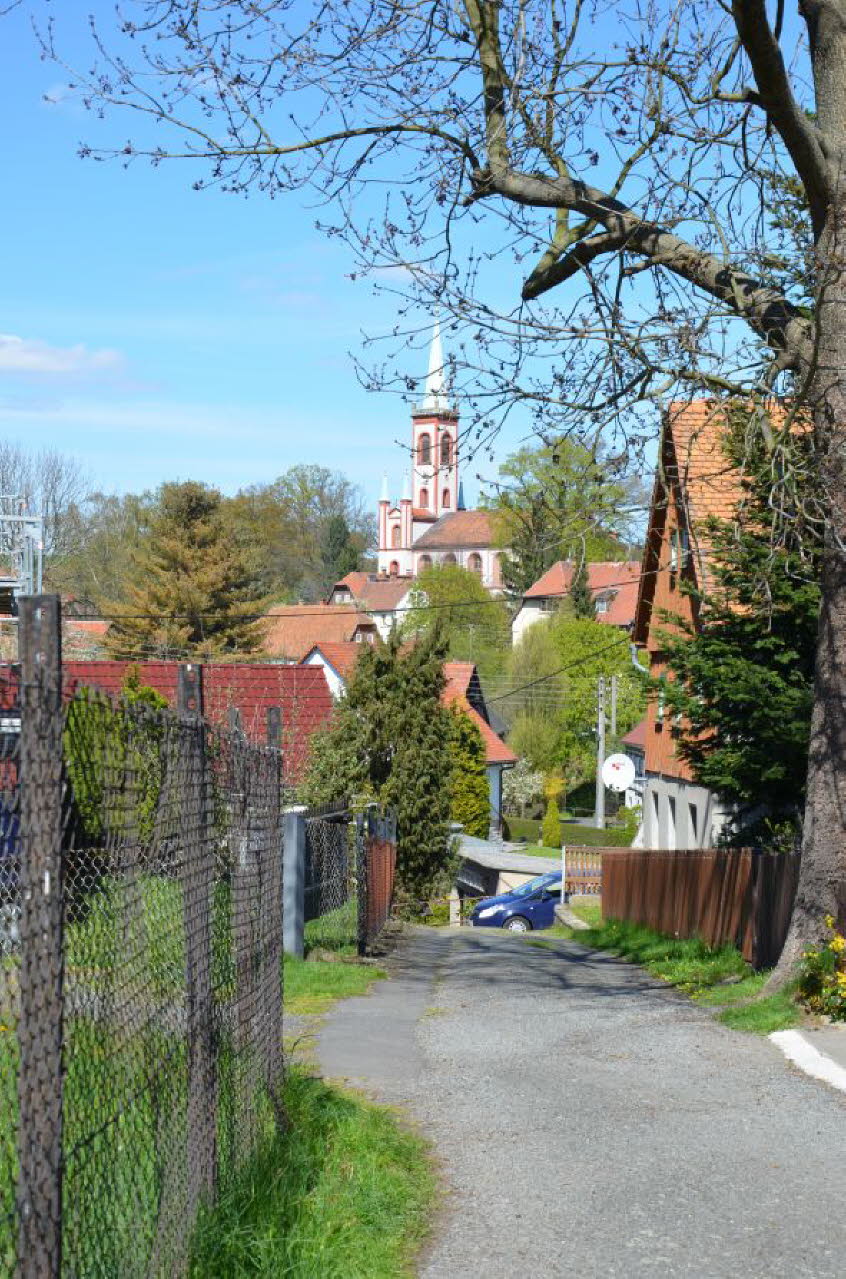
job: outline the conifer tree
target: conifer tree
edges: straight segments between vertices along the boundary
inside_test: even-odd
[[[542,822],[541,837],[543,846],[549,848],[560,848],[562,839],[559,808],[556,798],[549,798],[546,811]]]
[[[396,633],[387,642],[364,647],[346,691],[336,707],[331,726],[312,740],[308,776],[303,795],[309,803],[321,803],[346,795],[354,799],[375,800],[395,810],[398,830],[397,871],[400,892],[410,902],[420,902],[447,887],[451,868],[449,854],[450,787],[452,764],[449,749],[450,715],[442,705],[444,643],[436,631],[404,653]]]
[[[573,577],[569,591],[569,599],[576,619],[594,619],[596,615],[596,609],[594,599],[589,585],[586,562],[582,559]]]
[[[466,834],[482,838],[487,837],[491,820],[490,793],[486,770],[486,753],[481,733],[465,711],[455,704],[450,711],[451,720],[450,747],[452,770],[450,794],[450,815],[452,820],[461,824]]]
[[[222,515],[222,500],[219,492],[196,482],[163,484],[145,536],[131,555],[133,583],[128,592],[127,603],[105,607],[106,614],[116,614],[105,641],[113,657],[165,657],[186,652],[202,659],[253,652],[261,637],[255,618],[261,604],[250,598],[248,571],[241,552],[227,535]]]

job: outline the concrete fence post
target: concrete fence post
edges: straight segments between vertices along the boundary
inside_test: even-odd
[[[305,866],[306,838],[306,808],[301,805],[285,808],[283,818],[283,948],[285,953],[303,957],[304,952]]]

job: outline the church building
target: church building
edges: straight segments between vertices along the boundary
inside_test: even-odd
[[[486,510],[465,510],[460,472],[461,450],[458,413],[447,387],[439,325],[436,320],[431,343],[428,370],[423,397],[412,411],[411,467],[398,503],[392,503],[385,476],[378,514],[378,567],[380,575],[413,578],[432,566],[459,565],[478,574],[486,588],[501,590],[500,550],[494,546],[490,515]]]

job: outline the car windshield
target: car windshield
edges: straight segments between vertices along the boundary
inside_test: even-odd
[[[524,898],[543,888],[560,888],[560,875],[549,874],[535,878],[513,889],[509,895],[518,898]]]

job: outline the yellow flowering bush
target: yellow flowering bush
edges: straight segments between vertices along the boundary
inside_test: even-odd
[[[824,920],[832,936],[824,947],[811,948],[804,953],[799,982],[799,997],[811,1011],[827,1015],[836,1021],[846,1021],[846,938],[836,930],[834,918],[829,914]]]

